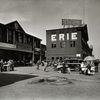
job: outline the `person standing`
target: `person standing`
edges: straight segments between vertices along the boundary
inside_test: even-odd
[[[70,68],[68,64],[66,62],[66,65],[67,73],[70,74]]]
[[[66,66],[65,62],[62,62],[63,67],[61,68],[61,72],[64,73],[66,73]]]
[[[1,59],[0,64],[0,69],[2,73],[3,70],[3,59]]]
[[[80,67],[80,72],[79,70],[80,74],[84,74],[84,62],[82,60]]]
[[[46,70],[50,65],[50,61],[46,61],[45,64],[44,72],[45,70],[46,72]]]
[[[41,62],[39,59],[37,62],[37,69],[38,71],[41,63]]]

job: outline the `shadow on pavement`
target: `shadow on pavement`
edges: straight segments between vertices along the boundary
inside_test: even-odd
[[[16,74],[12,74],[4,73],[0,73],[0,87],[4,86],[15,83],[15,82],[27,79],[35,77],[38,77],[35,75],[28,75]]]

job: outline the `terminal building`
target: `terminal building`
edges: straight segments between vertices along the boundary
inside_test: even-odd
[[[92,55],[92,52],[93,48],[90,48],[87,42],[88,42],[89,38],[88,35],[88,31],[86,23],[85,25],[82,25],[78,27],[74,27],[62,28],[58,29],[46,30],[46,46],[47,44],[46,58],[49,60],[66,59],[82,59],[80,60],[85,59],[83,58],[89,55]]]
[[[32,62],[33,60],[35,64],[37,61],[37,60],[41,59],[41,39],[34,36],[30,35],[26,33],[18,22],[19,21],[15,21],[7,24],[0,24],[0,59],[2,59],[7,60],[12,59],[17,62],[22,62],[26,61],[27,62],[31,60]]]

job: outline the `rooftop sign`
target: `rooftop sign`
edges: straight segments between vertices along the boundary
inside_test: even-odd
[[[67,26],[65,25],[70,26],[81,26],[82,24],[82,20],[76,19],[62,19],[62,25]]]

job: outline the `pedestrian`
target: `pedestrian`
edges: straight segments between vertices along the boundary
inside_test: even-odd
[[[89,62],[86,67],[87,67],[86,74],[86,75],[90,75],[91,73],[91,66]]]
[[[58,64],[55,60],[53,64],[54,70],[55,71],[57,71],[57,68]]]
[[[38,71],[41,63],[41,62],[39,59],[37,62],[37,69]]]
[[[11,69],[11,65],[12,63],[10,59],[9,59],[7,63],[7,71],[10,71]]]
[[[43,67],[45,62],[43,60],[42,62],[41,60],[41,64]]]
[[[50,61],[46,61],[45,64],[44,72],[45,70],[46,72],[46,70],[50,65]]]
[[[87,62],[85,61],[84,60],[81,64],[81,67],[80,74],[86,74],[87,72],[87,68],[88,70],[87,66]]]
[[[65,64],[67,71],[67,73],[70,74],[70,68],[68,64],[66,62],[66,66]]]
[[[61,69],[62,74],[63,73],[66,73],[66,63],[64,62],[62,62],[63,66]]]
[[[94,63],[95,67],[95,72],[99,72],[98,68],[99,62],[97,59]]]
[[[15,61],[11,60],[10,70],[13,71],[14,71],[14,62]]]
[[[84,62],[82,60],[80,67],[80,74],[84,74]]]
[[[94,75],[95,73],[95,66],[93,64],[91,67],[91,75]]]
[[[0,64],[0,69],[2,73],[3,70],[3,59],[1,59]]]

